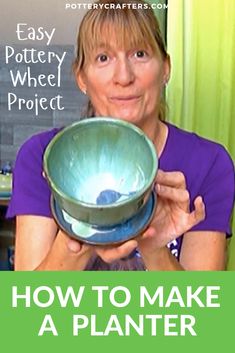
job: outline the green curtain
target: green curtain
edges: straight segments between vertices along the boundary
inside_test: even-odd
[[[167,0],[148,0],[148,2],[154,4],[154,11],[159,23],[160,29],[162,34],[165,39],[166,37],[166,29],[167,11]]]
[[[168,0],[167,23],[167,44],[172,63],[172,77],[169,83],[166,94],[169,108],[169,120],[177,125],[190,131],[194,131],[201,135],[221,143],[226,147],[235,161],[235,0]],[[235,269],[235,223],[233,227],[233,236],[229,248],[229,256],[228,269]]]

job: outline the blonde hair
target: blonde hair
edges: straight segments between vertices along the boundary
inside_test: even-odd
[[[161,55],[162,59],[166,60],[168,56],[161,34],[159,25],[153,11],[150,7],[144,8],[147,3],[141,0],[99,0],[94,4],[121,4],[136,4],[136,6],[130,6],[119,9],[111,7],[93,8],[87,12],[82,21],[79,30],[77,41],[77,49],[76,58],[73,65],[75,76],[83,69],[88,61],[91,54],[98,46],[109,44],[111,34],[114,33],[117,46],[125,49],[135,47],[139,45],[145,48],[150,46],[156,55]],[[166,103],[162,101],[159,108],[159,118],[164,121]],[[89,116],[94,116],[94,110],[89,100],[86,115]]]

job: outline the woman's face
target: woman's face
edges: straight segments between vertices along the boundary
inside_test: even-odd
[[[93,52],[84,69],[78,76],[78,83],[81,89],[86,91],[91,100],[96,116],[106,116],[123,119],[141,127],[151,120],[157,118],[160,98],[163,87],[167,80],[169,75],[169,64],[168,60],[163,61],[160,55],[156,55],[151,48],[145,49],[138,47],[127,50],[117,48],[114,41],[110,38],[110,44],[105,46],[101,45]]]

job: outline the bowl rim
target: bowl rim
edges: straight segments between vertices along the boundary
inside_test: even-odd
[[[88,118],[83,118],[77,122],[73,123],[59,131],[52,139],[47,146],[43,155],[43,171],[52,192],[55,192],[61,197],[68,202],[71,202],[75,204],[80,207],[88,208],[93,209],[108,209],[120,207],[134,201],[144,194],[152,185],[154,181],[158,168],[158,158],[156,149],[153,143],[141,129],[135,125],[129,122],[122,120],[118,118],[104,117],[92,117]],[[53,181],[49,176],[48,167],[48,157],[50,153],[52,148],[59,138],[70,130],[79,125],[85,125],[94,123],[94,122],[98,124],[100,122],[105,123],[109,123],[120,126],[121,125],[132,129],[139,135],[143,137],[147,143],[150,149],[152,157],[153,162],[153,166],[151,174],[148,182],[129,199],[128,198],[119,202],[102,205],[98,205],[93,203],[85,202],[68,195],[61,190]]]

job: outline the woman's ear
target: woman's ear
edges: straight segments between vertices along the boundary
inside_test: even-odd
[[[82,92],[83,92],[85,95],[87,91],[86,82],[85,76],[83,71],[80,71],[80,72],[76,74],[76,80],[77,84]]]
[[[165,84],[166,86],[170,78],[171,70],[171,62],[170,57],[168,54],[167,56],[164,60],[163,66],[164,74],[163,78],[164,82],[164,86]]]

